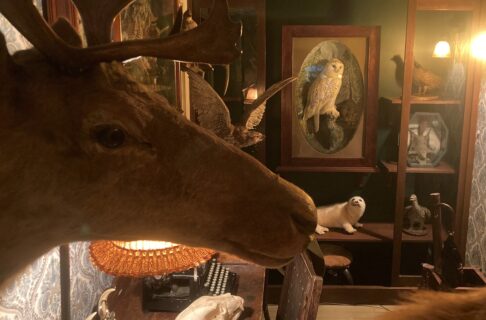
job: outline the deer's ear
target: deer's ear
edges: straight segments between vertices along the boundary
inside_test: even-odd
[[[71,46],[78,47],[82,47],[82,42],[81,38],[74,28],[72,26],[66,19],[62,18],[61,18],[56,21],[52,27],[52,28],[61,39]]]

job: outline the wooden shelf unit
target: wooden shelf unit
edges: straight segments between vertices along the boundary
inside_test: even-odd
[[[379,172],[379,168],[375,166],[376,167],[312,167],[304,166],[300,167],[292,166],[286,167],[288,166],[279,166],[276,171],[279,173],[303,172],[316,173],[316,172],[325,173],[337,173],[335,172],[344,173],[374,173]]]
[[[410,102],[411,105],[445,105],[443,106],[450,105],[455,106],[463,104],[463,102],[459,100],[442,99],[424,100],[420,100],[414,99],[413,96]],[[387,97],[382,98],[382,99],[392,105],[401,105],[403,101],[402,99],[397,97],[393,98]]]
[[[411,192],[410,187],[407,183],[407,174],[411,173],[456,175],[455,182],[447,186],[456,199],[448,201],[454,205],[455,214],[453,222],[456,242],[463,258],[465,254],[467,226],[474,154],[475,135],[477,118],[477,108],[481,75],[474,59],[468,57],[463,65],[465,72],[465,86],[463,95],[457,99],[446,99],[418,100],[413,94],[415,62],[423,53],[416,49],[416,45],[423,45],[425,40],[434,41],[433,37],[437,37],[437,32],[430,34],[430,39],[426,39],[428,20],[433,16],[439,19],[448,14],[458,14],[465,19],[468,31],[463,40],[467,42],[480,28],[481,15],[485,15],[485,9],[484,1],[478,0],[449,0],[445,1],[429,0],[408,0],[405,44],[403,82],[401,98],[383,98],[388,105],[396,105],[400,115],[396,118],[398,127],[398,141],[408,141],[410,118],[416,106],[428,106],[438,108],[453,107],[447,112],[457,112],[458,125],[455,133],[455,143],[459,143],[457,150],[457,162],[452,166],[444,162],[433,168],[412,168],[407,166],[408,150],[407,143],[399,143],[398,148],[398,155],[397,164],[381,162],[387,171],[395,173],[396,179],[394,223],[391,281],[392,286],[402,286],[416,281],[416,277],[403,275],[401,269],[403,244],[407,238],[402,232],[404,221],[404,202]],[[441,192],[434,187],[426,192]],[[423,29],[417,30],[418,25]]]
[[[433,167],[411,167],[407,166],[406,173],[430,174],[455,174],[456,172],[452,166],[445,162],[441,161],[437,166]],[[381,161],[381,166],[389,173],[397,173],[398,168],[398,164],[395,162],[385,161]]]
[[[388,242],[392,242],[394,237],[394,227],[393,223],[364,223],[364,227],[358,228],[357,232],[353,234],[349,234],[340,229],[333,229],[325,234],[317,236],[317,240],[321,242]],[[426,236],[413,236],[402,232],[402,241],[408,243],[428,243],[432,241],[432,232],[431,225],[426,225],[428,232]]]

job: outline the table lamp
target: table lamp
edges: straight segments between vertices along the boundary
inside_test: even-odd
[[[207,261],[214,255],[215,251],[209,249],[189,247],[168,242],[150,241],[97,241],[90,244],[90,255],[93,262],[98,268],[109,274],[120,277],[144,278],[142,283],[143,289],[142,303],[145,310],[154,311],[163,311],[180,312],[198,297],[202,280],[200,276],[202,269],[198,267]]]
[[[116,276],[133,277],[162,276],[176,272],[184,271],[198,266],[204,263],[214,255],[215,251],[203,248],[197,248],[174,244],[170,242],[150,241],[140,240],[142,241],[100,241],[92,242],[90,246],[90,253],[93,263],[100,269],[106,273]]]

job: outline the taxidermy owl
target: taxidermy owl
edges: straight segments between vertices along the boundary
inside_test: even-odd
[[[215,90],[197,73],[190,69],[185,69],[189,76],[190,86],[190,95],[191,107],[195,114],[196,122],[202,127],[211,131],[219,137],[240,148],[248,147],[261,142],[264,138],[263,134],[254,130],[260,123],[265,112],[266,106],[266,101],[276,93],[296,79],[295,77],[283,80],[273,85],[244,110],[244,114],[239,124],[232,125],[229,110],[224,102]]]
[[[307,132],[307,121],[312,118],[314,122],[314,131],[316,134],[319,130],[319,125],[320,115],[326,115],[336,120],[340,114],[337,110],[335,103],[342,84],[342,78],[344,70],[344,64],[338,59],[334,58],[327,63],[324,68],[310,86],[307,97],[307,103],[304,110],[303,119],[304,125]]]

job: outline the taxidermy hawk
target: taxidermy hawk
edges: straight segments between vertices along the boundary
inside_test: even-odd
[[[241,122],[235,125],[231,123],[230,113],[227,106],[218,94],[205,79],[191,69],[187,69],[190,83],[190,94],[191,108],[195,111],[196,123],[212,132],[223,139],[239,148],[249,147],[258,143],[264,139],[264,134],[254,130],[260,123],[265,112],[267,100],[284,87],[297,79],[295,78],[289,78],[281,81],[273,85],[244,110],[244,113]]]

